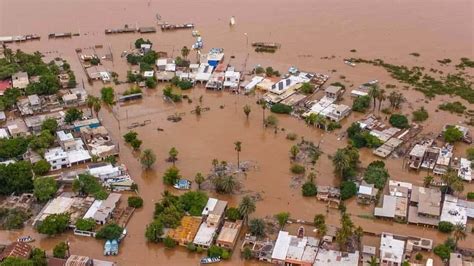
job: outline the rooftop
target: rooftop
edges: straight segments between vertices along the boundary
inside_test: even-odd
[[[342,266],[357,266],[359,259],[359,254],[358,250],[353,253],[348,253],[334,250],[324,249],[319,249],[316,259],[314,263],[315,266],[323,265]]]
[[[170,229],[167,234],[173,239],[178,242],[183,244],[187,244],[188,243],[193,242],[194,239],[200,227],[202,219],[200,217],[184,216],[181,220],[180,224],[181,225],[174,229]]]
[[[242,220],[238,220],[235,222],[226,221],[221,229],[221,230],[217,239],[218,242],[234,243],[238,237],[240,231],[242,226]]]
[[[385,261],[398,263],[398,265],[401,265],[403,258],[404,251],[405,245],[405,241],[399,240],[400,239],[395,239],[392,234],[386,233],[382,233],[380,247],[380,257],[382,261]]]

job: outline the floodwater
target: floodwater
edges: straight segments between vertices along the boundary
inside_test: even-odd
[[[30,0],[0,0],[0,35],[13,35],[31,33],[42,34],[42,41],[10,45],[28,51],[40,51],[50,58],[61,56],[70,62],[79,81],[85,78],[74,51],[78,47],[91,54],[93,45],[102,44],[105,48],[95,50],[100,55],[113,51],[114,62],[105,62],[106,67],[118,73],[120,80],[124,80],[129,67],[119,55],[139,37],[149,38],[154,44],[154,49],[176,56],[183,45],[190,47],[194,41],[189,30],[145,35],[132,34],[104,36],[104,29],[128,25],[150,26],[156,23],[155,15],[159,13],[164,21],[175,23],[194,22],[203,36],[205,48],[224,47],[228,61],[240,70],[250,70],[255,64],[270,65],[284,73],[291,64],[303,69],[332,75],[329,82],[342,81],[348,88],[376,78],[383,84],[396,84],[409,100],[402,110],[406,115],[423,105],[431,113],[422,133],[439,132],[444,123],[457,123],[464,118],[444,112],[434,112],[440,102],[458,100],[468,105],[466,101],[446,96],[440,97],[425,103],[422,93],[404,89],[381,69],[366,65],[359,65],[353,68],[343,64],[342,59],[346,57],[379,58],[398,64],[417,65],[451,71],[453,67],[437,65],[436,59],[450,58],[455,62],[461,57],[473,57],[473,2],[440,0],[400,1],[358,0],[351,1],[306,0],[218,1],[209,0],[193,1],[74,0],[66,2],[55,0],[36,1]],[[316,213],[326,213],[326,206],[315,199],[303,199],[299,188],[290,188],[291,180],[289,150],[294,143],[284,138],[289,131],[320,144],[323,153],[315,167],[318,185],[336,185],[341,181],[334,176],[331,160],[327,157],[346,144],[339,136],[351,122],[361,118],[361,114],[353,114],[343,122],[343,129],[329,134],[306,126],[302,121],[291,117],[279,116],[279,126],[286,131],[275,134],[272,130],[262,128],[262,109],[255,104],[257,97],[231,94],[224,92],[207,92],[199,87],[185,93],[194,101],[191,105],[185,102],[176,105],[163,102],[160,88],[147,91],[146,96],[140,103],[115,107],[111,110],[103,107],[98,116],[120,143],[120,160],[126,164],[140,189],[140,194],[145,200],[145,207],[135,213],[128,225],[129,234],[123,243],[119,257],[108,257],[122,265],[198,265],[199,255],[189,253],[184,249],[166,250],[163,246],[145,243],[144,228],[151,220],[155,202],[159,201],[164,188],[161,177],[170,164],[165,161],[169,149],[174,146],[179,152],[177,165],[184,177],[192,178],[196,172],[209,173],[212,159],[236,162],[233,142],[242,141],[241,160],[255,161],[259,168],[249,172],[243,182],[242,194],[220,197],[235,206],[245,193],[259,193],[262,198],[253,217],[269,216],[282,211],[289,211],[294,219],[311,220]],[[378,233],[385,231],[431,238],[438,244],[447,237],[432,229],[408,225],[360,218],[356,215],[373,213],[373,207],[362,207],[352,201],[347,203],[354,222],[368,231]],[[102,258],[102,242],[68,234],[52,238],[41,237],[28,228],[20,232],[0,232],[0,242],[16,239],[19,235],[30,234],[39,239],[34,244],[50,251],[59,240],[69,239],[72,253]],[[152,148],[159,158],[152,171],[142,171],[135,152],[120,140],[128,124],[148,119],[153,123],[136,130],[143,141],[143,148]],[[413,173],[403,169],[401,159],[387,159],[386,164],[393,179],[422,184],[424,173]],[[255,41],[269,41],[282,43],[282,48],[274,54],[255,54],[249,44]],[[52,32],[80,32],[82,36],[61,40],[47,40],[47,34]],[[190,113],[203,94],[203,106],[211,109],[198,117]],[[375,159],[369,150],[362,150],[360,163],[365,166]],[[167,116],[176,113],[186,113],[181,122],[173,123],[166,120]],[[328,222],[335,225],[339,223],[338,210],[329,210]],[[242,261],[236,251],[228,265],[259,264]],[[86,86],[90,93],[98,95],[102,84]],[[473,247],[474,239],[470,234],[468,238],[459,244],[464,247]],[[459,143],[456,147],[455,156],[463,155],[467,146]],[[252,107],[250,118],[246,119],[242,109],[246,103]],[[237,25],[230,29],[228,23],[231,16],[235,16]],[[465,185],[465,193],[474,190],[474,185]],[[114,89],[120,93],[127,88],[122,84]],[[346,93],[343,103],[351,103],[351,98]],[[379,245],[371,236],[366,242],[375,245]],[[421,53],[420,57],[409,56],[413,52]],[[321,59],[334,55],[335,59]],[[190,58],[197,55],[192,52]]]

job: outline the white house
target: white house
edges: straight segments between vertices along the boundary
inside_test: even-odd
[[[233,68],[229,68],[225,73],[224,86],[224,88],[228,88],[234,90],[238,89],[238,86],[240,81],[241,73],[239,72],[234,71],[234,69]]]
[[[382,265],[402,265],[404,255],[405,241],[394,238],[392,234],[387,233],[383,232],[381,236],[380,251],[380,259]]]

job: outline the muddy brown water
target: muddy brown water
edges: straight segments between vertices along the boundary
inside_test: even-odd
[[[329,82],[343,81],[346,86],[357,85],[372,79],[379,79],[383,84],[396,84],[409,100],[401,111],[406,114],[424,105],[430,114],[430,119],[424,123],[424,133],[439,132],[444,123],[457,123],[464,118],[444,112],[434,112],[440,102],[458,100],[468,105],[466,101],[446,96],[438,97],[426,103],[422,94],[412,90],[405,90],[382,69],[360,64],[353,68],[343,64],[342,59],[346,57],[380,58],[398,64],[417,65],[449,71],[454,69],[450,66],[439,66],[436,59],[451,58],[455,63],[459,57],[473,57],[473,1],[350,1],[268,1],[211,1],[155,1],[139,0],[108,1],[73,0],[66,4],[58,1],[0,0],[0,35],[34,33],[43,35],[41,41],[9,45],[13,48],[41,52],[49,58],[60,56],[70,61],[79,82],[85,78],[73,49],[82,48],[91,54],[93,45],[102,44],[105,48],[95,50],[102,56],[110,50],[114,53],[114,62],[103,62],[106,67],[117,72],[122,81],[130,68],[119,55],[139,37],[149,38],[154,44],[154,49],[176,56],[183,45],[190,47],[194,40],[189,30],[145,35],[133,34],[104,36],[104,28],[120,27],[124,24],[146,26],[155,25],[155,14],[159,13],[165,21],[173,23],[194,22],[203,36],[205,48],[224,47],[226,54],[226,60],[241,70],[250,70],[255,64],[270,65],[284,73],[292,64],[309,71],[315,71],[332,75]],[[106,258],[124,265],[197,265],[200,255],[188,253],[183,247],[168,251],[160,245],[148,244],[144,237],[145,226],[151,221],[154,203],[159,201],[164,190],[161,177],[170,164],[164,161],[169,149],[174,146],[179,152],[177,165],[184,177],[192,178],[196,172],[208,173],[213,158],[234,162],[236,158],[233,143],[238,140],[242,141],[241,160],[257,161],[258,170],[250,171],[243,183],[243,190],[260,194],[262,198],[253,217],[262,217],[288,210],[294,218],[311,220],[316,213],[326,213],[325,205],[313,199],[302,198],[300,190],[290,188],[289,149],[294,143],[284,138],[289,131],[320,144],[323,153],[316,165],[317,185],[337,185],[340,181],[334,175],[329,156],[347,143],[337,138],[349,124],[363,116],[355,113],[343,122],[343,130],[327,133],[307,127],[302,121],[292,117],[278,116],[280,127],[286,130],[277,134],[262,127],[262,109],[255,104],[257,97],[230,94],[226,92],[208,92],[199,87],[186,92],[194,103],[169,104],[162,101],[161,86],[155,90],[147,90],[145,98],[140,102],[110,109],[103,107],[99,114],[101,121],[120,142],[120,160],[126,164],[140,188],[140,194],[145,200],[145,207],[134,214],[128,226],[129,234],[121,246],[120,256]],[[373,207],[362,207],[353,200],[346,204],[354,222],[368,231],[379,233],[383,231],[432,238],[437,244],[448,237],[429,228],[361,218],[356,215],[373,213]],[[14,240],[21,235],[30,234],[38,239],[33,244],[50,251],[59,240],[70,240],[72,253],[102,258],[102,241],[67,234],[51,238],[38,235],[29,227],[20,231],[0,231],[0,241]],[[159,158],[152,171],[143,171],[134,152],[120,139],[129,124],[149,119],[153,123],[137,129],[144,148],[152,148]],[[386,164],[393,179],[422,184],[424,173],[408,172],[402,168],[402,159],[387,159]],[[256,54],[247,43],[246,32],[249,41],[270,41],[282,43],[282,48],[274,54]],[[47,40],[48,32],[80,32],[82,36],[61,40]],[[204,94],[203,105],[211,109],[197,117],[190,112]],[[361,150],[361,163],[363,167],[376,159],[369,150]],[[236,251],[228,265],[260,264],[256,262],[243,262]],[[182,122],[173,123],[166,120],[167,115],[185,112]],[[235,206],[243,195],[217,196]],[[330,210],[327,222],[337,225],[339,221],[338,210]],[[86,87],[90,93],[98,95],[102,84],[96,83]],[[473,247],[474,239],[469,233],[468,238],[460,243],[463,247]],[[463,155],[468,145],[457,144],[455,156]],[[250,118],[246,119],[242,109],[246,103],[252,107]],[[229,29],[228,22],[231,15],[236,17],[237,25]],[[379,242],[373,237],[367,237],[366,243],[378,246]],[[350,104],[351,98],[346,91],[343,103]],[[464,193],[474,190],[474,186],[466,184]],[[115,86],[116,91],[123,92],[127,85]],[[409,56],[413,52],[421,53],[420,57]],[[334,59],[320,59],[334,55]],[[190,59],[197,55],[192,51]],[[165,131],[157,131],[158,126]]]

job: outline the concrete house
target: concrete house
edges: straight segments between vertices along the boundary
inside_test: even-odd
[[[394,238],[393,234],[386,233],[382,233],[380,247],[380,257],[381,265],[401,266],[403,261],[404,261],[404,257],[405,241],[398,239]]]
[[[223,222],[225,214],[225,210],[227,209],[227,202],[219,200],[215,198],[209,198],[209,199],[202,213],[203,218],[203,222],[200,226],[198,232],[197,232],[193,242],[195,245],[201,247],[205,249],[209,248],[213,243],[215,237]]]
[[[408,223],[436,226],[438,225],[441,213],[441,191],[436,189],[421,187],[414,186],[411,193],[410,204],[408,218]]]
[[[358,203],[365,204],[369,204],[375,201],[378,191],[378,189],[374,187],[374,184],[368,184],[364,181],[363,180],[359,187],[357,195],[357,199]]]
[[[19,72],[13,75],[12,76],[12,87],[20,89],[24,89],[29,85],[29,81],[28,74],[25,72]]]

